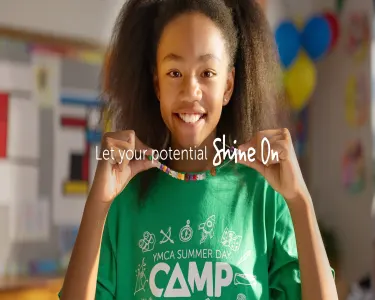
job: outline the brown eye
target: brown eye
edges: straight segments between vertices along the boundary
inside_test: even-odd
[[[171,77],[181,77],[181,73],[177,71],[172,71],[168,73]]]
[[[207,71],[203,72],[203,77],[205,77],[210,78],[214,76],[214,73],[211,71]]]

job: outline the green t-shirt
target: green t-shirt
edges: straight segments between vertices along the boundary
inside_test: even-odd
[[[285,201],[280,194],[276,193],[260,174],[250,168],[231,162],[218,169],[215,177],[210,175],[203,181],[183,181],[172,177],[158,170],[155,181],[143,205],[139,205],[139,184],[137,176],[113,202],[108,215],[103,235],[97,285],[96,300],[129,299],[150,300],[160,298],[184,298],[204,300],[216,298],[240,300],[271,299],[301,299],[301,283],[295,236],[290,213]]]

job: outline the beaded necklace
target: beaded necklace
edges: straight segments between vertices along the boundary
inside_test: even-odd
[[[157,166],[159,170],[160,170],[174,178],[184,181],[196,181],[203,180],[207,178],[207,172],[203,172],[198,174],[194,173],[185,172],[181,172],[175,171],[171,169],[167,166],[158,161],[156,161]],[[228,148],[229,148],[230,153],[230,157],[234,156],[232,155],[235,151],[236,150],[233,146],[229,147],[230,146],[224,145]],[[210,171],[211,176],[216,176],[217,167],[213,167]],[[232,158],[229,161],[219,167],[222,167],[234,159]],[[150,155],[146,157],[151,161],[152,160],[152,156]]]

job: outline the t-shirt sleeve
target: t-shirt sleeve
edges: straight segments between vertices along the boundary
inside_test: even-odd
[[[275,233],[269,269],[269,280],[270,298],[274,300],[300,300],[302,296],[301,289],[301,281],[299,263],[294,229],[290,213],[285,201],[282,199],[279,209],[279,213],[276,214]]]

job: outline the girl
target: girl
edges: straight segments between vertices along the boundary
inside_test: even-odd
[[[85,207],[79,232],[61,293],[61,299],[76,300],[142,299],[173,298],[210,299],[214,298],[246,300],[265,299],[337,300],[334,281],[316,221],[312,201],[299,168],[288,129],[279,129],[273,122],[277,119],[276,100],[278,96],[278,70],[272,36],[260,7],[252,0],[129,0],[124,6],[116,23],[111,50],[108,78],[108,102],[117,130],[103,135],[102,154]],[[237,146],[241,153],[234,159],[221,151],[228,146]],[[142,149],[147,156],[129,158],[129,152]],[[168,149],[168,157],[161,160],[155,156]]]

